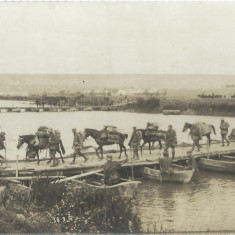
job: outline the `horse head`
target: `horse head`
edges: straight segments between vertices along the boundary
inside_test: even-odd
[[[98,133],[100,132],[94,129],[92,129],[86,128],[84,131],[85,135],[85,139],[90,136],[93,138],[95,138],[97,134]]]
[[[88,128],[87,127],[84,131],[84,133],[85,139],[90,136],[90,132]]]
[[[17,149],[21,149],[20,148],[24,143],[25,141],[23,136],[19,136],[17,147]]]
[[[185,123],[183,128],[182,132],[184,132],[188,129],[191,128],[192,125],[188,123]]]

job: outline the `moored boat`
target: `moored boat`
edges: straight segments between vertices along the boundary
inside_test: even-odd
[[[103,193],[107,193],[110,196],[116,196],[120,195],[123,198],[132,198],[135,194],[138,187],[141,183],[140,181],[133,181],[121,178],[120,178],[119,182],[116,183],[112,185],[105,185],[103,182],[103,174],[99,173],[94,173],[94,174],[78,179],[74,179],[70,181],[69,187],[74,190],[74,189],[79,188],[82,186],[86,186],[87,187],[92,191],[99,191]]]
[[[169,174],[162,173],[159,169],[149,168],[151,167],[145,167],[141,168],[139,173],[143,176],[144,176],[152,180],[158,181],[161,182],[170,182],[185,183],[189,183],[191,180],[195,171],[194,169],[184,169],[184,167],[176,165],[174,165],[173,168],[173,173]]]
[[[235,173],[235,157],[229,156],[220,156],[222,157],[210,158],[203,158],[199,159],[198,163],[199,167],[199,168],[213,171],[218,172],[231,173]]]

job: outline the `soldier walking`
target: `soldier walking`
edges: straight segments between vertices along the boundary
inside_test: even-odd
[[[53,132],[53,129],[48,129],[49,135],[49,148],[50,156],[53,161],[53,163],[52,167],[54,167],[58,165],[60,160],[56,159],[56,151],[59,149],[60,137]]]
[[[230,143],[227,138],[228,130],[229,126],[230,126],[228,122],[224,121],[223,117],[222,119],[221,117],[221,122],[220,126],[221,132],[222,142],[222,146],[224,146],[224,141],[225,139],[227,143],[227,147]]]
[[[75,128],[73,128],[72,131],[74,135],[73,142],[73,147],[74,151],[73,156],[73,162],[72,160],[71,164],[74,164],[77,156],[78,155],[84,158],[86,163],[88,159],[81,151],[83,147],[83,143],[85,139],[85,137],[80,131],[78,134]]]
[[[172,157],[174,160],[175,154],[175,146],[177,143],[176,131],[174,130],[173,129],[171,124],[170,126],[169,124],[168,129],[166,133],[166,138],[165,151],[168,151],[168,148],[171,148],[172,150]]]
[[[5,132],[1,132],[0,135],[0,150],[5,150],[6,149],[5,144]],[[0,157],[0,159],[3,160],[5,160],[5,156],[4,158],[1,154]]]
[[[133,132],[130,140],[128,145],[133,149],[133,158],[138,160],[139,159],[138,148],[140,144],[140,139],[135,126],[134,128],[133,126]]]
[[[200,147],[199,142],[201,139],[202,138],[201,135],[200,129],[196,126],[195,126],[191,128],[190,131],[189,136],[190,134],[193,141],[192,151],[191,149],[192,153],[194,149],[196,146],[198,149],[198,151],[200,151]]]

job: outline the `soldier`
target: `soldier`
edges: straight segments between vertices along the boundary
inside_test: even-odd
[[[73,145],[72,147],[74,150],[73,157],[73,161],[70,163],[73,164],[75,163],[75,160],[77,155],[81,156],[85,159],[85,163],[88,159],[81,151],[81,150],[83,147],[83,143],[85,139],[85,137],[80,131],[78,134],[75,128],[73,128],[72,131],[74,135],[73,141]]]
[[[228,130],[229,126],[230,126],[228,122],[225,122],[223,118],[221,118],[221,122],[220,126],[221,132],[222,142],[222,146],[224,146],[224,141],[225,139],[227,143],[227,147],[230,143],[227,138]]]
[[[0,135],[0,150],[5,150],[6,149],[5,146],[5,132],[1,132]],[[0,162],[2,163],[5,159],[1,154],[0,157]]]
[[[169,125],[168,127],[168,131],[166,133],[166,138],[165,151],[168,151],[168,148],[171,148],[172,150],[172,157],[174,160],[175,154],[175,146],[177,143],[177,139],[175,130],[173,130],[172,125]]]
[[[186,160],[187,166],[183,169],[195,169],[193,170],[198,171],[198,165],[196,159],[195,159],[193,155],[192,157],[192,151],[187,151],[188,158],[187,162]]]
[[[1,132],[0,135],[0,150],[5,149],[5,132]]]
[[[128,160],[128,159],[121,161],[117,162],[112,160],[112,156],[110,155],[107,156],[107,161],[104,165],[104,184],[108,185],[112,185],[116,183],[120,180],[120,176],[118,172],[117,173],[117,168],[118,168],[123,164],[129,161]]]
[[[56,152],[59,148],[60,139],[58,135],[56,135],[53,131],[53,129],[48,129],[49,135],[50,136],[49,139],[49,146],[50,156],[53,161],[53,163],[52,167],[54,167],[58,165],[59,164],[59,160],[55,158]]]
[[[103,131],[101,137],[103,139],[107,139],[108,137],[108,129],[107,128],[109,127],[105,126],[104,125]]]
[[[191,149],[192,153],[193,151],[195,147],[196,145],[198,149],[199,152],[200,150],[199,140],[201,140],[201,134],[200,129],[196,126],[195,126],[191,128],[190,131],[189,136],[190,134],[193,141],[192,151]]]
[[[151,124],[152,123],[148,122],[146,127],[146,131],[145,134],[148,135],[149,135],[150,131],[149,130],[149,126],[150,128]]]
[[[132,148],[133,148],[133,156],[134,160],[136,157],[137,161],[139,159],[138,148],[140,143],[140,139],[135,126],[134,128],[133,126],[133,132],[130,140],[128,145]]]
[[[164,158],[160,158],[159,160],[160,168],[161,173],[166,174],[172,174],[173,172],[172,164],[172,160],[173,159],[169,158],[169,155],[168,150],[164,150],[163,154]]]

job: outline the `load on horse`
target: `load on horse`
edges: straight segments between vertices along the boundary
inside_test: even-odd
[[[162,149],[162,145],[161,141],[165,141],[166,139],[166,131],[160,130],[159,131],[159,127],[157,123],[152,123],[148,122],[147,125],[146,129],[137,129],[137,131],[141,131],[142,135],[143,143],[141,146],[141,152],[142,154],[142,149],[145,144],[148,143],[149,145],[149,150],[151,154],[151,143],[153,143],[157,141],[159,142],[160,149]]]
[[[113,143],[117,143],[118,145],[119,141],[119,135],[117,131],[117,127],[115,126],[104,126],[103,133],[102,131],[101,138],[107,141],[108,142]]]
[[[210,136],[212,132],[213,131],[216,136],[216,134],[215,127],[213,125],[209,125],[204,122],[197,122],[193,124],[187,123],[185,123],[182,131],[184,132],[188,129],[193,130],[196,126],[199,130],[200,134],[200,140],[201,138],[201,137],[205,136],[207,137],[209,146],[210,146],[211,142],[211,138]]]
[[[230,135],[228,136],[229,140],[235,140],[235,129],[234,127],[231,131]]]
[[[42,149],[46,149],[48,147],[49,139],[49,135],[48,130],[49,128],[45,126],[41,126],[36,133],[36,135],[39,141],[39,148]]]
[[[53,161],[53,167],[59,164],[59,160],[55,158],[56,152],[59,152],[63,163],[64,163],[64,160],[60,151],[61,149],[64,155],[65,152],[62,141],[61,141],[60,137],[60,132],[57,130],[53,131],[52,129],[49,129],[49,143],[48,147],[50,152],[50,155],[51,159],[46,163],[50,163],[52,159]]]
[[[128,137],[128,135],[127,134],[123,134],[117,131],[118,132],[113,131],[114,129],[110,129],[112,130],[112,132],[111,133],[109,128],[109,131],[107,125],[103,130],[99,131],[94,129],[90,129],[86,128],[85,131],[85,139],[90,136],[91,137],[95,140],[98,145],[98,147],[96,150],[96,154],[97,156],[100,160],[103,159],[103,146],[108,145],[118,144],[120,148],[120,153],[119,158],[120,158],[123,151],[123,149],[127,158],[128,156],[126,152],[126,147],[124,146],[124,142]],[[100,158],[98,153],[99,149],[101,153],[101,158]]]
[[[50,148],[49,140],[50,136],[48,132],[49,128],[45,127],[40,127],[37,132],[36,135],[31,134],[29,135],[20,135],[18,140],[17,149],[20,149],[23,145],[25,143],[27,144],[26,153],[26,160],[37,157],[38,159],[38,164],[40,163],[39,156],[39,150],[43,150],[48,148],[49,146]],[[62,151],[64,155],[65,152],[62,141],[60,139],[59,141],[59,147],[55,150],[60,154],[62,161],[63,162],[64,162],[63,157],[61,151]],[[57,135],[59,134],[55,132],[54,134]],[[49,160],[48,164],[50,162]],[[40,133],[39,131],[40,129]]]

